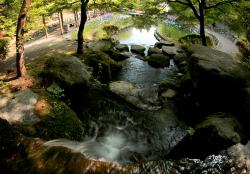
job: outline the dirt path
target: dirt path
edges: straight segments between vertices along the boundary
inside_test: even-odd
[[[70,51],[75,50],[77,45],[76,41],[74,41],[70,40],[70,38],[71,32],[68,33],[63,35],[60,35],[60,31],[57,30],[50,34],[48,38],[44,37],[34,41],[32,41],[25,43],[25,57],[26,63],[29,63],[30,61],[35,59],[49,52],[54,51],[61,51],[59,50]],[[15,47],[12,47],[5,61],[0,61],[0,73],[3,73],[9,70],[15,70]],[[73,28],[72,31],[74,30]]]
[[[234,42],[227,38],[223,35],[213,30],[207,29],[206,28],[206,32],[214,36],[218,39],[219,42],[216,48],[218,50],[229,54],[233,56],[234,57],[236,57],[242,54],[240,53],[238,48]]]

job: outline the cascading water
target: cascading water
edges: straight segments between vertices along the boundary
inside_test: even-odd
[[[88,118],[88,127],[85,139],[83,142],[77,142],[60,139],[46,142],[46,145],[53,146],[65,146],[77,152],[81,152],[86,156],[91,159],[103,160],[116,162],[123,165],[126,165],[140,161],[160,159],[166,155],[187,133],[185,125],[177,119],[171,104],[165,108],[155,111],[138,111],[132,112],[127,109],[120,110],[112,106],[114,104],[111,104],[112,108],[102,111],[97,118]],[[126,60],[122,61],[123,67],[116,80],[130,81],[143,88],[145,93],[144,96],[153,100],[157,99],[157,85],[161,81],[167,78],[176,78],[176,69],[172,62],[171,66],[166,68],[154,68],[148,65],[148,63],[137,58],[136,55],[130,52],[131,56]],[[148,30],[140,30],[133,27],[120,33],[117,37],[121,43],[130,45],[133,44],[143,45],[148,49],[149,47],[154,45],[157,40],[154,37],[155,27],[152,27]],[[110,105],[106,103],[105,106]]]

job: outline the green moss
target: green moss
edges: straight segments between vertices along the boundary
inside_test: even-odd
[[[102,82],[107,82],[111,80],[116,73],[118,71],[121,69],[121,65],[112,59],[111,60],[110,56],[103,52],[99,51],[94,51],[88,50],[90,51],[85,52],[84,57],[84,64],[85,62],[88,66],[93,67],[93,76],[95,77]]]
[[[54,98],[50,95],[46,91],[42,89],[37,89],[39,90],[34,90],[34,92],[38,93],[41,97],[38,102],[39,104],[36,105],[35,111],[36,115],[40,118],[40,121],[36,123],[33,127],[35,133],[32,136],[43,138],[43,139],[48,140],[62,138],[79,141],[83,139],[84,131],[83,125],[82,123],[77,116],[76,113],[63,102]]]
[[[73,111],[64,103],[60,101],[57,100],[53,101],[49,101],[52,106],[53,110],[40,121],[40,122],[36,123],[35,127],[37,132],[37,136],[41,137],[47,140],[59,138],[64,138],[73,140],[77,140],[79,141],[83,139],[83,134],[84,132],[81,121],[78,118],[74,111]]]
[[[178,90],[180,87],[180,85],[177,81],[173,80],[168,79],[161,81],[161,82],[159,86],[159,90],[160,92],[165,91],[170,88],[176,90]]]

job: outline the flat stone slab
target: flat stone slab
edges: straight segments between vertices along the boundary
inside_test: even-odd
[[[168,56],[173,57],[177,54],[177,48],[173,46],[163,46],[162,49],[163,54]]]
[[[116,49],[120,51],[129,51],[129,49],[127,45],[125,44],[119,44],[115,46]]]
[[[26,90],[18,92],[9,96],[0,98],[0,118],[5,119],[9,122],[12,123],[17,123],[15,122],[27,124],[32,123],[39,121],[39,119],[34,113],[35,104],[36,104],[39,97],[38,95],[29,89],[26,89]]]
[[[140,45],[131,45],[131,52],[139,54],[144,55],[145,47]]]
[[[160,41],[155,43],[155,47],[159,48],[160,49],[164,46],[174,46],[174,43],[167,41]]]
[[[140,109],[145,110],[155,110],[159,109],[159,106],[155,105],[155,103],[157,100],[153,94],[152,92],[146,92],[147,89],[141,89],[134,85],[133,83],[125,81],[118,81],[114,82],[111,82],[109,85],[109,90],[122,98],[129,103]]]
[[[161,54],[162,52],[163,51],[158,48],[154,48],[150,47],[148,51],[148,55],[155,54]]]

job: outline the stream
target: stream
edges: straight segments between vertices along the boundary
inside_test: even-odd
[[[153,86],[157,84],[163,80],[168,78],[173,79],[177,78],[176,77],[176,68],[172,61],[170,67],[162,68],[155,68],[151,66],[146,62],[137,57],[139,56],[130,52],[131,55],[129,59],[122,61],[123,68],[116,78],[116,80],[130,81],[142,87],[148,86]],[[147,55],[147,52],[149,47],[153,47],[157,40],[154,36],[155,30],[156,32],[156,28],[157,27],[153,26],[149,29],[139,29],[135,27],[130,27],[125,30],[121,31],[116,38],[117,39],[119,40],[121,44],[126,44],[129,46],[129,50],[132,44],[141,45],[145,47],[146,48],[145,55]]]
[[[98,114],[97,119],[90,118],[86,137],[84,142],[77,142],[59,139],[46,142],[46,145],[53,146],[65,146],[77,152],[81,152],[86,156],[91,159],[116,162],[125,166],[134,163],[147,160],[155,160],[164,158],[170,151],[173,148],[185,137],[187,133],[185,124],[177,119],[174,108],[170,102],[168,106],[155,111],[130,111],[130,109],[120,109],[120,107],[116,107],[116,103],[112,104],[107,104],[106,102],[101,114]],[[136,55],[130,52],[131,56],[122,62],[123,67],[116,80],[130,81],[144,90],[146,97],[157,98],[157,84],[163,80],[169,78],[173,79],[176,78],[177,71],[173,63],[170,67],[164,68],[154,68],[148,65],[148,63],[142,60],[138,59]],[[133,44],[144,45],[147,49],[155,44],[156,40],[154,34],[156,27],[152,26],[149,30],[139,29],[132,27],[126,29],[119,33],[117,37],[121,43],[129,45]]]

